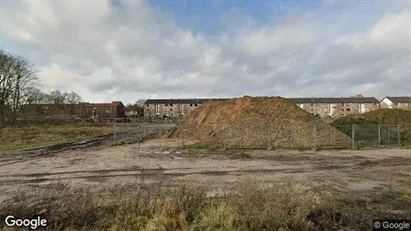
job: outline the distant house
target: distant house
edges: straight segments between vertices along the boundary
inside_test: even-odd
[[[106,119],[122,118],[126,117],[125,112],[125,108],[122,102],[118,101],[114,101],[111,103],[94,103],[82,102],[74,104],[33,104],[23,105],[21,109],[20,108],[20,113],[25,116],[56,116],[69,115],[73,117],[85,118]]]
[[[379,101],[374,97],[364,97],[344,97],[336,98],[338,97],[330,98],[288,98],[288,100],[291,100],[301,108],[315,115],[317,115],[323,118],[329,117],[333,118],[337,118],[341,116],[345,116],[351,114],[359,114],[378,109],[379,107]]]
[[[125,112],[125,108],[122,102],[118,101],[114,101],[111,103],[93,103],[83,102],[78,104],[74,104],[76,105],[76,115],[80,117],[81,118],[92,118],[105,119],[122,118],[126,117]]]
[[[195,109],[207,101],[218,100],[226,100],[228,99],[214,98],[203,99],[147,99],[144,104],[143,108],[144,108],[144,118],[155,117],[164,117],[179,118],[184,117],[188,115]]]
[[[313,98],[286,98],[294,103],[301,108],[311,113],[319,116],[323,118],[329,117],[334,118],[351,114],[359,114],[378,109],[379,107],[379,100],[373,97],[367,97],[359,96],[357,97]],[[147,99],[144,105],[144,117],[184,117],[186,116],[199,106],[204,103],[211,100],[229,100],[226,98],[221,99],[215,98],[211,98],[207,99]]]
[[[398,97],[386,96],[388,97],[383,98],[380,103],[381,104],[381,108],[396,108],[408,110],[411,110],[411,97],[404,96]]]

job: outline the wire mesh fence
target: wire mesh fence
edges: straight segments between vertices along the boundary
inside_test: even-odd
[[[136,141],[141,141],[149,138],[153,138],[154,135],[157,135],[161,137],[161,133],[169,130],[176,125],[172,123],[161,123],[157,124],[143,123],[115,123],[113,129],[114,129],[113,136],[114,140],[117,141],[132,139]]]
[[[127,123],[114,125],[114,140],[134,139],[140,141],[151,138],[172,138],[181,147],[217,148],[228,149],[342,149],[353,148],[399,146],[411,145],[411,125],[360,124],[331,126],[324,123],[312,123],[306,122],[296,123],[273,121],[269,123],[253,124],[235,124],[191,125],[179,125],[167,123],[154,124],[152,123]],[[169,144],[164,141],[164,145]]]

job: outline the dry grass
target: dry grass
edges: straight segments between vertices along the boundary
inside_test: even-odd
[[[107,124],[67,124],[65,125],[39,125],[17,126],[12,126],[4,128],[0,130],[0,150],[7,150],[27,148],[45,145],[76,141],[80,141],[99,136],[111,134],[113,133],[113,125]]]
[[[71,189],[64,183],[58,183],[50,185],[43,189],[34,190],[30,192],[18,192],[14,197],[0,205],[0,219],[4,220],[5,216],[12,214],[18,217],[29,217],[44,209],[50,211],[44,216],[49,220],[47,230],[178,230],[340,230],[364,230],[369,228],[370,222],[373,218],[382,217],[396,217],[388,214],[383,202],[407,203],[411,206],[410,195],[397,193],[377,193],[370,198],[340,197],[321,198],[314,191],[301,188],[294,185],[285,185],[274,187],[264,187],[254,182],[248,181],[239,184],[234,191],[228,194],[210,197],[206,194],[204,188],[182,186],[177,187],[137,184],[117,187],[96,193],[85,190],[78,191]]]
[[[6,215],[12,214],[18,217],[29,217],[44,209],[50,212],[46,216],[48,220],[48,230],[278,230],[282,228],[286,230],[316,230],[313,221],[307,218],[311,211],[318,210],[324,206],[318,197],[308,191],[290,186],[286,186],[279,188],[262,188],[256,184],[248,182],[241,185],[236,193],[217,198],[207,197],[203,188],[183,187],[172,188],[159,185],[135,185],[124,187],[117,187],[111,191],[107,190],[99,193],[94,193],[84,190],[75,192],[62,183],[51,185],[46,189],[38,190],[29,193],[23,192],[16,193],[16,196],[0,205],[0,219],[4,220]]]

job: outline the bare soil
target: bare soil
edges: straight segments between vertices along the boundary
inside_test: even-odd
[[[324,122],[319,118],[300,108],[292,102],[280,97],[257,97],[243,96],[245,97],[230,100],[220,101],[211,101],[202,105],[182,121],[180,126],[174,129],[170,132],[169,137],[187,137],[199,140],[198,144],[203,145],[228,145],[231,147],[265,147],[269,146],[277,148],[297,148],[312,147],[314,142],[321,146],[333,146],[341,148],[347,148],[352,146],[351,141],[349,137],[333,127]],[[313,140],[315,135],[316,141]]]
[[[32,153],[6,153],[0,154],[0,201],[14,195],[14,191],[42,187],[52,182],[62,181],[67,182],[73,187],[99,189],[111,186],[140,182],[147,183],[156,183],[160,182],[169,185],[179,185],[183,184],[198,185],[209,185],[210,193],[228,190],[238,182],[250,179],[271,185],[276,185],[284,183],[296,183],[304,187],[315,189],[324,193],[335,190],[350,193],[372,192],[376,190],[393,188],[411,192],[411,149],[346,150],[333,151],[261,150],[246,151],[230,150],[180,150],[180,139],[154,139],[140,143],[111,147],[96,147],[84,149],[45,153],[39,155]]]

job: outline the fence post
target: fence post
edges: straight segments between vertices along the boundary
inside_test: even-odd
[[[314,150],[317,150],[317,123],[315,123],[314,126]]]
[[[117,127],[116,129],[116,124],[114,121],[113,126],[113,132],[114,130],[113,135],[114,140],[116,140],[116,134],[117,130],[116,132]]]
[[[184,134],[185,128],[184,127],[180,128],[182,129],[181,132],[181,143],[183,149],[184,147]]]
[[[398,141],[398,145],[401,146],[400,131],[400,126],[398,123],[397,127],[397,131],[398,133],[397,132]]]
[[[271,143],[271,122],[270,125],[268,127],[268,150],[272,150]]]
[[[160,128],[159,131],[159,145],[161,149],[162,146],[162,128]]]
[[[355,124],[352,124],[352,148],[355,149]]]
[[[381,145],[381,127],[379,123],[378,125],[378,147],[382,146]]]

